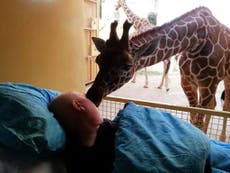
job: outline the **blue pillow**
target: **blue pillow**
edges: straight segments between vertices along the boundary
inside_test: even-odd
[[[65,135],[64,131],[61,127],[57,121],[53,116],[53,113],[48,110],[48,105],[59,93],[59,92],[52,90],[35,87],[31,85],[25,84],[13,83],[7,82],[5,83],[0,83],[0,143],[12,149],[23,152],[28,151],[34,153],[43,153],[49,151],[56,151],[63,148],[65,141]]]
[[[118,130],[115,135],[115,150],[114,173],[125,173],[129,172],[136,173],[142,173],[169,172],[178,173],[176,172],[185,173],[203,173],[206,161],[209,151],[209,141],[205,134],[197,128],[186,122],[166,112],[158,110],[153,108],[135,105],[133,102],[126,104],[125,108],[119,112],[115,120],[119,122]]]

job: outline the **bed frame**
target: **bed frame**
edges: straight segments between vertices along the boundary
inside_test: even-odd
[[[190,113],[201,113],[209,115],[211,115],[211,119],[209,125],[207,133],[208,138],[219,140],[220,135],[223,124],[223,117],[227,117],[226,139],[225,142],[230,143],[230,112],[224,111],[218,111],[207,109],[198,108],[192,107],[188,107],[171,105],[159,103],[149,102],[151,101],[138,100],[130,99],[119,97],[108,96],[107,98],[106,96],[99,107],[99,110],[101,114],[104,118],[112,119],[115,117],[119,110],[123,108],[124,104],[130,101],[134,102],[139,105],[149,106],[169,112],[178,117],[188,122],[189,122],[190,117]]]

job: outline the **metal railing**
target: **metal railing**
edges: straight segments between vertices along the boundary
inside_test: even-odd
[[[119,110],[123,108],[124,104],[131,101],[139,105],[154,107],[154,108],[169,112],[173,115],[177,116],[177,117],[189,122],[190,118],[190,114],[200,113],[208,115],[212,116],[211,117],[207,133],[208,138],[219,140],[222,128],[223,128],[223,120],[225,116],[227,119],[226,135],[226,139],[225,142],[230,143],[230,112],[224,111],[219,111],[207,109],[193,107],[189,107],[170,105],[159,103],[149,102],[151,101],[137,100],[119,97],[106,97],[104,99],[99,107],[99,110],[102,116],[109,119],[113,119],[117,114]]]

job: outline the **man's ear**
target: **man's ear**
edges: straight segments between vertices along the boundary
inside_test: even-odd
[[[72,104],[73,108],[74,108],[79,111],[85,111],[85,108],[83,104],[78,100],[74,99],[73,101],[72,99]]]

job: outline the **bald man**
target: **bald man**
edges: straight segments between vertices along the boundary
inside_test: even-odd
[[[67,141],[63,157],[67,168],[68,173],[83,173],[94,172],[107,173],[112,172],[113,168],[114,154],[114,143],[115,133],[118,126],[118,122],[105,119],[101,117],[97,108],[90,100],[85,97],[85,95],[78,92],[68,92],[60,95],[53,100],[49,105],[49,109],[54,113],[55,117],[59,122],[62,126],[66,132],[67,136]]]

